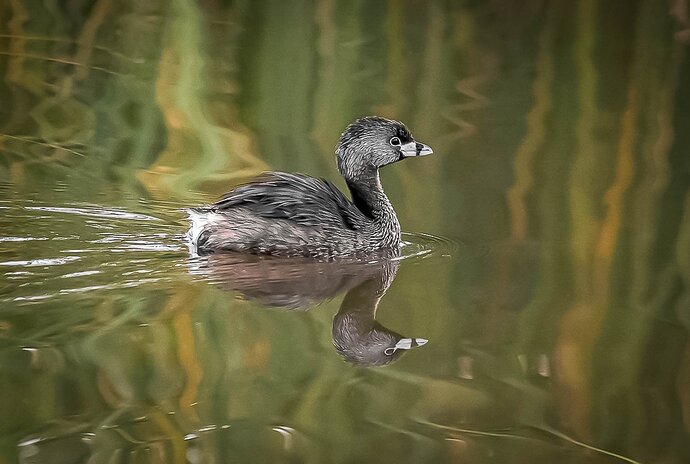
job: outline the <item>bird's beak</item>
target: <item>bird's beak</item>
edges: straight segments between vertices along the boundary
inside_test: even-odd
[[[414,141],[406,143],[401,146],[401,158],[430,155],[434,151],[427,145]]]

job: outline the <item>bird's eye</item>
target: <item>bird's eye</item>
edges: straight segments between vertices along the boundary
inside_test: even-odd
[[[393,146],[400,146],[401,144],[401,140],[397,137],[392,137],[390,140],[390,144]]]

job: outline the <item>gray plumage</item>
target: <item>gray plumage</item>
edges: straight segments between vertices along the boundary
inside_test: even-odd
[[[332,184],[326,180],[303,175],[278,172],[265,173],[253,181],[243,185],[228,193],[213,205],[189,210],[192,226],[188,235],[195,250],[200,253],[231,251],[282,256],[331,257],[351,255],[398,247],[400,242],[400,227],[396,214],[379,181],[379,168],[411,156],[420,156],[432,153],[429,147],[415,141],[403,123],[378,117],[364,117],[350,124],[342,134],[336,149],[337,165],[349,188],[353,200],[348,199]]]

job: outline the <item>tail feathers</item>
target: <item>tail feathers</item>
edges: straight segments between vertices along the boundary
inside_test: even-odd
[[[199,240],[203,233],[215,224],[216,224],[222,219],[219,214],[207,209],[199,208],[192,208],[187,210],[188,214],[188,218],[191,224],[190,228],[187,233],[187,237],[191,244],[196,248],[202,245]]]

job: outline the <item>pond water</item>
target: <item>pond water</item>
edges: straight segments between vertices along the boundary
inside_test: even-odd
[[[477,1],[212,1],[12,0],[0,4],[0,463],[331,463],[687,463],[690,459],[690,8],[687,0]],[[207,202],[264,170],[297,171],[328,178],[342,188],[332,150],[345,124],[367,113],[403,120],[436,154],[386,167],[381,178],[406,234],[401,258],[330,263],[222,255],[195,257],[187,250],[185,208]]]

